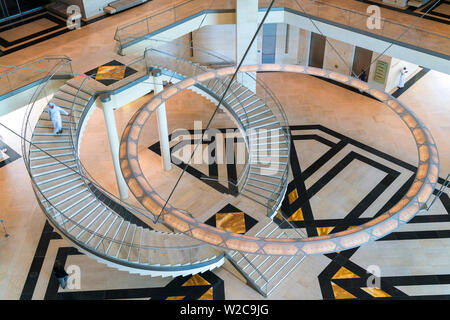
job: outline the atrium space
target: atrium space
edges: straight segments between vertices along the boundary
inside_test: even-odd
[[[450,299],[450,2],[441,0],[143,0],[0,1],[0,287],[0,300],[255,300],[389,300]]]

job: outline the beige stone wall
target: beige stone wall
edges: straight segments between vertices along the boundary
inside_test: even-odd
[[[297,64],[297,60],[299,44],[299,29],[294,26],[289,26],[289,32],[287,29],[288,24],[277,24],[276,37],[276,49],[275,62],[285,64]]]
[[[299,34],[298,37],[298,42],[297,59],[297,63],[301,65],[306,65],[308,64],[310,47],[309,46],[310,36],[310,32],[306,30],[300,29],[297,28]]]
[[[354,46],[350,44],[330,38],[328,36],[325,46],[324,62],[323,67],[326,69],[338,72],[344,74],[350,75],[353,61]]]
[[[202,27],[197,31],[193,31],[193,39],[194,47],[204,48],[205,49],[210,50],[226,59],[228,62],[235,62],[236,42],[236,29],[235,25],[227,24],[225,25],[214,25]],[[215,59],[208,55],[204,55],[199,51],[194,51],[194,56],[197,61],[201,61],[207,64],[212,64],[221,62],[220,59]]]
[[[407,78],[413,74],[417,70],[419,66],[403,60],[401,60],[384,55],[379,57],[379,53],[374,52],[372,58],[372,64],[369,75],[368,82],[372,85],[387,92],[389,92],[396,88],[398,84],[400,76],[400,70],[404,67],[406,67],[408,71]],[[373,80],[375,75],[376,65],[377,64],[375,60],[379,60],[387,62],[389,64],[388,69],[386,76],[385,83],[381,84]]]
[[[400,72],[403,67],[406,67],[408,72],[406,75],[407,79],[417,70],[419,66],[415,64],[403,60],[395,59],[397,58],[392,58],[388,77],[385,90],[388,92],[396,88],[399,82],[400,76]]]

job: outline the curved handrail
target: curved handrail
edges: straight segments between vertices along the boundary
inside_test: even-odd
[[[46,198],[44,194],[40,190],[33,178],[32,182],[36,195],[50,207],[57,212],[60,217],[64,219],[64,224],[69,223],[69,222],[90,234],[94,236],[102,238],[105,240],[120,243],[115,240],[93,231],[88,228],[84,227],[63,213],[57,210],[50,200]],[[86,180],[93,184],[102,192],[108,195],[116,201],[128,208],[132,208],[132,211],[142,214],[143,212],[134,207],[131,207],[128,203],[124,202],[103,188],[90,176],[88,171],[84,167],[81,162],[77,161],[79,165],[80,172],[76,173],[81,176],[86,184]],[[94,76],[86,76],[83,80],[83,85],[79,87],[72,103],[72,110],[70,120],[70,130],[72,139],[72,144],[77,151],[78,136],[77,135],[80,131],[80,122],[77,126],[77,130],[75,132],[72,125],[77,124],[73,116],[73,111],[75,107],[75,102],[79,96],[88,79],[92,78]],[[193,248],[198,248],[209,245],[205,243],[202,243],[198,245],[186,247],[177,247],[177,251],[183,248],[187,250]],[[29,118],[34,106],[34,102],[27,112],[27,116],[24,122],[25,125],[29,125]],[[39,96],[41,92],[45,90],[45,85],[41,85],[39,90],[36,91],[35,98]],[[120,242],[124,246],[138,247],[130,243]],[[68,165],[63,164],[56,158],[47,153],[45,153],[66,167]],[[28,155],[26,157],[27,169],[29,169],[29,160]],[[85,116],[88,108],[85,108],[85,112],[81,117]],[[143,249],[150,249],[154,247],[147,246]],[[46,83],[46,84],[52,79],[51,75]],[[46,213],[49,218],[53,218],[47,213]],[[30,176],[32,176],[30,170],[29,172]],[[75,241],[77,239],[71,239]]]
[[[335,22],[376,35],[380,35],[389,39],[393,39],[397,40],[398,35],[408,31],[409,36],[402,39],[404,43],[424,48],[436,52],[448,55],[448,50],[442,50],[442,40],[449,40],[448,36],[441,33],[435,32],[418,25],[410,26],[384,17],[376,18],[380,20],[381,29],[368,29],[366,26],[367,19],[371,17],[371,14],[366,12],[366,7],[361,12],[354,9],[344,8],[327,2],[314,0],[302,0],[300,4],[295,0],[277,0],[273,8],[273,12],[278,8],[288,9],[308,14],[307,15],[313,17],[318,17],[331,22]],[[177,19],[176,14],[176,10],[183,10],[183,6],[186,7],[185,11],[190,12],[189,4],[194,1],[190,0],[156,13],[151,16],[139,19],[127,25],[119,26],[116,30],[114,38],[118,43],[120,52],[128,42],[139,39],[148,39],[148,35],[155,33],[159,30],[163,30],[169,25],[177,22],[182,19]],[[197,0],[197,9],[192,15],[198,14],[208,9],[235,9],[234,4],[229,5],[222,2],[215,3],[211,6],[210,1],[204,0]],[[174,11],[173,19],[159,19],[160,24],[151,29],[149,25],[154,18],[171,10]],[[259,0],[258,7],[260,11],[268,7],[270,0]],[[429,38],[427,42],[420,42],[424,36]],[[392,33],[389,33],[389,26],[394,26]],[[124,33],[123,37],[119,34]]]
[[[148,57],[150,51],[159,53],[157,54],[162,54],[166,56],[177,60],[177,65],[179,61],[185,62],[191,65],[194,69],[198,69],[200,71],[199,73],[207,72],[209,69],[200,65],[197,65],[190,61],[174,55],[157,49],[151,49],[146,49],[145,53],[146,59],[151,59]],[[245,167],[241,172],[239,177],[232,185],[238,186],[242,180],[248,170],[249,166],[248,165],[248,161],[246,161]],[[203,85],[203,90],[214,96],[216,96],[211,92]],[[221,86],[225,87],[229,79],[225,79]],[[246,136],[244,137],[247,147],[250,145]],[[248,122],[248,115],[245,109],[244,110],[246,118]],[[240,124],[241,130],[244,126],[241,121]],[[226,109],[230,112],[233,112],[230,107]],[[219,102],[220,98],[217,96],[216,98]],[[235,98],[236,94],[231,93]],[[161,66],[159,62],[155,64]],[[175,72],[171,75],[174,76]],[[174,44],[177,45],[179,44]],[[185,46],[188,47],[190,46]]]
[[[274,94],[262,80],[256,78],[256,74],[254,75],[250,72],[243,72],[242,77],[248,78],[251,82],[255,82],[256,86],[256,95],[266,103],[271,102],[270,107],[271,111],[276,111],[276,114],[283,129],[286,141],[290,141],[289,126],[287,118],[281,106],[281,104]],[[194,47],[181,43],[172,41],[168,41],[160,39],[152,39],[152,42],[168,44],[174,46],[192,49],[213,57],[221,61],[229,61],[226,57],[207,49],[198,46]],[[164,55],[164,56],[173,58],[177,60],[181,60],[190,64],[194,67],[205,72],[212,70],[197,64],[191,61],[162,50],[150,47],[146,49],[144,55],[148,55],[148,52],[157,52]],[[272,206],[268,207],[268,214],[271,214],[281,203],[284,194],[287,188],[287,184],[282,182],[279,189],[274,191],[271,196],[275,200],[279,191],[278,201]],[[241,172],[240,176],[237,180],[236,186],[242,182],[241,189],[245,187],[247,180],[242,178],[248,178],[247,173],[250,167],[250,163],[247,161],[244,168]],[[285,183],[287,181],[289,172],[289,160],[285,167],[282,176]],[[245,132],[241,130],[246,141],[249,152],[251,152],[252,144],[248,142],[248,137],[243,133]],[[290,144],[287,144],[288,154],[290,154]],[[247,120],[248,118],[247,111],[243,109],[246,115]],[[261,97],[262,95],[269,98],[267,100]]]
[[[30,119],[30,115],[34,108],[37,101],[35,100],[28,109],[25,115],[23,127],[22,146],[26,168],[31,180],[33,189],[40,205],[49,220],[54,222],[54,218],[49,213],[49,209],[58,214],[58,217],[63,217],[63,225],[59,224],[62,228],[57,228],[62,232],[72,241],[85,248],[85,245],[77,239],[70,235],[64,227],[69,222],[93,237],[97,237],[110,242],[120,244],[124,247],[139,248],[142,250],[157,250],[161,251],[184,250],[195,250],[207,246],[207,244],[203,243],[192,245],[187,245],[172,247],[160,247],[145,245],[136,245],[134,244],[116,240],[87,228],[57,209],[55,205],[45,195],[38,186],[31,171],[29,155],[27,151],[26,145],[32,145],[62,165],[68,167],[67,165],[33,143],[25,137],[28,127],[31,128]],[[67,64],[63,63],[62,65],[55,67],[57,69],[49,71],[49,78],[46,82],[46,86],[57,72]],[[41,85],[32,97],[32,99],[40,96],[45,89],[45,85]],[[123,260],[111,256],[107,256],[108,259],[119,263],[123,263]],[[83,179],[88,178],[77,172]],[[139,265],[131,263],[134,267],[139,267]],[[100,256],[103,253],[98,252]],[[192,257],[192,253],[190,253],[190,257]],[[71,168],[71,170],[76,171]]]
[[[39,69],[29,67],[35,65],[44,61],[53,60],[60,60],[64,59],[67,60],[71,60],[68,56],[62,55],[45,55],[47,56],[40,57],[29,61],[20,65],[16,66],[6,65],[0,64],[0,68],[5,68],[12,69],[2,72],[0,72],[0,78],[1,78],[8,74],[14,73],[21,70],[38,71],[43,72],[47,72],[50,70],[46,69]]]
[[[432,194],[438,180],[439,166],[439,158],[437,148],[430,132],[411,110],[389,94],[377,89],[358,79],[332,71],[317,68],[294,65],[267,64],[242,66],[242,72],[255,71],[290,72],[312,75],[334,80],[364,91],[384,104],[397,114],[412,134],[417,147],[419,164],[417,168],[417,172],[411,186],[397,204],[376,218],[355,228],[327,235],[306,238],[290,239],[264,238],[242,235],[212,227],[190,217],[171,205],[167,205],[163,217],[173,228],[181,231],[194,238],[225,249],[255,254],[270,255],[308,255],[329,253],[357,247],[378,239],[392,232],[410,220],[418,213],[426,208],[426,203]],[[186,79],[164,94],[157,95],[129,121],[122,140],[120,157],[125,178],[133,194],[150,210],[164,202],[150,185],[141,171],[137,157],[137,145],[142,126],[155,110],[168,99],[182,91],[200,81],[204,81],[235,72],[237,68],[225,68]]]
[[[155,216],[150,216],[147,214],[145,209],[134,206],[123,200],[112,193],[102,186],[96,180],[89,172],[85,167],[79,157],[75,157],[78,169],[81,174],[80,175],[88,188],[90,182],[97,189],[114,201],[122,206],[132,212],[146,217],[153,220]],[[84,76],[81,86],[77,90],[77,92],[74,99],[72,103],[70,117],[70,123],[76,124],[76,128],[75,133],[72,126],[69,126],[70,137],[72,146],[74,150],[78,151],[80,134],[82,124],[84,120],[76,122],[74,116],[75,101],[79,98],[80,92],[82,92],[81,88],[82,89],[86,89],[85,85],[88,79],[92,78],[92,76]],[[96,98],[97,94],[94,94],[91,98],[88,104],[85,108],[86,112],[84,112],[79,118],[84,119],[87,113],[90,108],[90,104],[92,104]],[[103,75],[107,73],[102,73]]]
[[[27,138],[27,129],[32,130],[32,127],[27,128],[27,125],[29,125],[31,110],[35,107],[36,101],[45,89],[48,84],[60,70],[69,65],[70,73],[73,76],[71,65],[71,59],[67,57],[61,57],[59,58],[52,58],[60,62],[60,64],[56,64],[53,69],[45,71],[47,80],[43,83],[39,84],[38,87],[33,94],[30,99],[30,103],[28,105],[24,115],[24,119],[22,123],[21,134],[22,137]],[[27,168],[29,165],[28,151],[26,150],[26,146],[22,141],[22,155]],[[46,60],[43,58],[38,61]]]

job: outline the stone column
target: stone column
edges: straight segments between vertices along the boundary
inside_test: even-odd
[[[238,65],[245,53],[258,27],[258,0],[236,0],[236,65]],[[257,45],[257,41],[255,40],[246,57],[242,65],[258,64]],[[239,81],[250,89],[254,91],[256,90],[256,84],[251,79],[246,77],[239,73],[237,79]],[[256,73],[250,73],[255,79],[256,77]]]
[[[157,110],[157,119],[159,132],[160,144],[162,163],[164,170],[169,171],[171,170],[171,158],[168,134],[168,129],[166,112],[165,103],[162,103]],[[160,78],[161,70],[157,69],[152,69],[151,72],[153,80],[154,86],[154,93],[155,95],[161,92],[163,89],[162,79]]]
[[[117,185],[119,190],[120,197],[123,201],[128,198],[128,187],[121,172],[119,156],[119,149],[120,145],[117,130],[114,114],[114,107],[113,103],[109,94],[100,94],[100,100],[102,107],[109,141],[110,147],[115,173]]]

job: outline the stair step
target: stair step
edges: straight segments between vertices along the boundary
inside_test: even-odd
[[[75,162],[76,160],[75,158],[71,157],[72,158],[62,160],[56,161],[47,162],[40,164],[32,165],[31,164],[30,169],[36,169],[41,168],[58,165],[63,163],[66,164],[71,162]]]
[[[90,221],[81,229],[81,231],[75,238],[87,244],[94,236],[94,231],[103,221],[106,214],[111,213],[106,207],[103,207],[99,212],[92,216],[92,218],[88,220]]]
[[[78,91],[78,89],[76,89],[70,86],[64,85],[58,90],[61,92],[65,93],[74,97],[75,97],[76,94],[78,98],[83,100],[87,102],[92,98],[92,96],[87,94],[82,91]]]
[[[271,182],[255,178],[254,178],[250,176],[249,176],[248,180],[256,181],[257,182],[266,184],[278,187],[280,187],[280,184],[278,184]]]
[[[64,217],[59,216],[60,223],[64,224],[71,223],[73,224],[66,230],[75,236],[81,231],[83,226],[83,222],[89,218],[95,212],[102,209],[101,203],[94,198],[90,198],[90,200],[85,202],[82,206],[80,206],[75,209],[70,211],[70,213],[66,213]]]
[[[71,186],[66,186],[66,188],[60,191],[50,195],[50,194],[46,195],[47,201],[51,201],[61,196],[65,195],[70,192],[81,187],[85,187],[85,183],[82,181],[77,183],[76,183],[69,185]]]
[[[64,101],[69,102],[71,105],[74,101],[75,103],[75,105],[81,106],[80,110],[84,110],[84,107],[86,107],[88,100],[81,98],[81,96],[74,97],[76,96],[61,90],[59,90],[54,96],[53,98],[57,98]]]
[[[86,94],[90,96],[93,96],[94,94],[94,92],[88,90],[85,84],[83,87],[84,88],[79,88],[79,87],[83,81],[83,80],[78,79],[74,79],[67,82],[66,81],[66,85],[71,87],[77,90],[79,89],[80,91],[85,93]],[[79,80],[80,83],[76,84],[73,82],[77,82],[75,81]]]
[[[45,171],[37,173],[33,173],[34,178],[36,178],[44,176],[55,173],[61,172],[61,171],[73,169],[77,167],[76,163],[72,165],[64,166],[62,164],[60,168]],[[33,169],[32,171],[34,171]]]
[[[77,183],[75,182],[82,181],[81,177],[77,176],[74,178],[72,178],[62,182],[56,184],[52,186],[48,186],[47,188],[43,189],[41,189],[41,192],[45,194],[49,192],[53,191],[57,189],[65,186],[68,184]]]
[[[108,210],[107,212],[103,214],[103,216],[97,225],[91,225],[91,228],[95,228],[90,235],[88,239],[84,241],[87,245],[93,248],[99,244],[104,237],[104,233],[101,231],[103,231],[111,224],[114,219],[115,215],[112,211]]]

